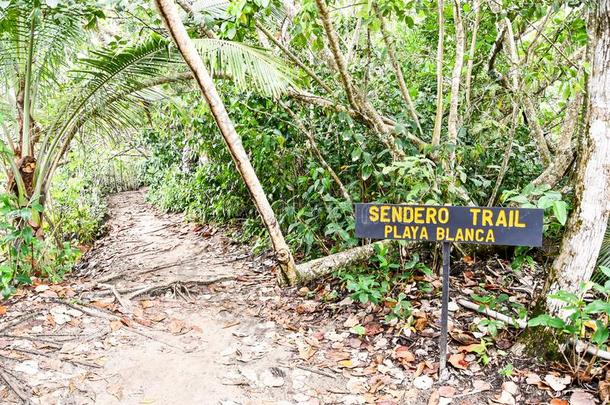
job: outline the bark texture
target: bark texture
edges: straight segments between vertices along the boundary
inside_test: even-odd
[[[380,28],[392,66],[396,75],[397,80],[401,94],[406,103],[410,115],[418,129],[419,135],[423,135],[423,131],[420,124],[414,104],[411,98],[405,82],[403,74],[394,50],[394,45],[387,31],[384,18],[375,4],[375,11],[380,21]]]
[[[239,137],[221,99],[218,94],[211,77],[207,71],[203,62],[188,34],[183,24],[172,0],[154,0],[168,30],[176,45],[190,69],[203,95],[206,100],[238,170],[246,185],[269,233],[272,244],[283,275],[290,284],[295,284],[297,280],[295,269],[295,262],[277,221],[275,215]]]
[[[456,29],[456,43],[455,60],[451,82],[451,89],[450,106],[448,120],[448,143],[450,148],[449,153],[449,168],[452,176],[454,173],[456,162],[456,154],[458,130],[459,118],[458,114],[461,73],[463,65],[464,52],[465,44],[464,31],[461,14],[461,5],[459,1],[455,0],[453,10],[454,22]]]
[[[368,258],[373,255],[376,244],[390,244],[391,240],[384,240],[344,251],[297,265],[297,271],[300,280],[304,282],[314,280],[329,274],[339,268]]]
[[[578,159],[575,193],[576,197],[575,206],[568,222],[567,229],[562,241],[561,252],[552,265],[549,293],[560,291],[578,292],[581,282],[588,281],[593,272],[610,213],[610,35],[610,0],[601,0],[590,5],[589,33],[591,54],[590,61],[591,70],[588,86],[589,106],[589,126],[583,137],[581,153]],[[547,307],[552,313],[561,314],[562,303],[547,297]]]
[[[339,46],[339,40],[331,19],[325,0],[316,0],[317,8],[321,19],[332,56],[338,72],[350,106],[359,113],[362,117],[379,135],[381,140],[389,150],[394,159],[399,159],[404,157],[404,152],[397,147],[393,133],[393,129],[388,127],[381,116],[361,92],[355,85],[347,67],[347,64]]]
[[[443,69],[444,47],[444,0],[438,0],[438,42],[437,46],[436,69],[437,90],[436,95],[436,110],[435,121],[432,138],[432,145],[437,147],[440,143],[442,125],[443,109]]]

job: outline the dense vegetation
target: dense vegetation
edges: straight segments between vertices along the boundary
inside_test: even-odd
[[[608,135],[608,117],[597,117],[598,101],[608,90],[608,63],[596,50],[610,34],[603,5],[577,1],[422,1],[388,0],[354,3],[305,0],[294,3],[264,0],[198,1],[192,4],[181,0],[179,12],[192,43],[213,79],[230,118],[271,206],[291,252],[300,263],[363,245],[354,235],[353,202],[372,202],[539,207],[545,209],[545,248],[486,251],[479,254],[510,259],[516,272],[529,265],[546,284],[539,303],[551,313],[534,319],[529,324],[550,326],[580,338],[583,321],[596,321],[595,345],[604,346],[607,340],[608,288],[608,268],[594,264],[599,252],[607,267],[610,245],[601,243],[608,219],[608,173],[602,170]],[[190,221],[237,226],[237,237],[262,249],[270,247],[263,209],[251,199],[252,187],[236,169],[234,150],[224,142],[218,127],[223,121],[193,83],[192,67],[168,16],[147,2],[112,1],[105,4],[67,0],[11,0],[0,3],[0,73],[3,79],[0,115],[6,192],[2,197],[3,228],[1,282],[4,297],[12,294],[19,283],[31,283],[31,276],[59,279],[97,237],[103,225],[105,194],[146,185],[149,202],[167,211],[186,212]],[[409,316],[409,303],[393,285],[415,274],[431,274],[433,246],[425,246],[405,260],[398,251],[379,244],[371,258],[335,273],[342,285],[363,303],[393,299],[396,317]],[[584,291],[596,291],[595,300],[584,301]],[[566,305],[574,310],[569,318],[558,313]],[[592,219],[583,210],[597,210]],[[595,270],[597,283],[588,283]]]

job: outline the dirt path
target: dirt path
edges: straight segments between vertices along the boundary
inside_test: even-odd
[[[310,315],[317,310],[313,301],[302,301],[296,306],[275,285],[271,269],[272,261],[253,257],[244,248],[234,244],[225,236],[208,228],[199,229],[184,223],[181,216],[161,214],[145,203],[143,191],[117,194],[109,199],[110,215],[108,235],[97,242],[79,270],[65,282],[21,290],[8,304],[9,311],[0,324],[0,403],[26,402],[41,404],[291,404],[364,403],[364,384],[371,373],[363,372],[360,377],[314,363],[316,354],[321,361],[352,367],[349,352],[343,342],[350,333],[336,333],[331,324],[318,324],[319,318]],[[333,352],[322,351],[320,341],[326,338]],[[393,398],[404,394],[394,386]],[[362,352],[359,358],[365,361],[366,353]]]

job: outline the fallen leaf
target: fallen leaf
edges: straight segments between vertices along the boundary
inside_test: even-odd
[[[123,324],[120,320],[113,320],[115,321],[110,321],[110,326],[112,331],[116,331],[122,328]]]
[[[0,316],[4,315],[5,313],[6,315],[7,309],[5,306],[0,305]]]
[[[296,308],[296,312],[299,314],[313,313],[314,312],[318,309],[318,304],[316,301],[308,300],[310,301],[305,301],[299,304]]]
[[[450,364],[454,367],[458,369],[463,369],[463,370],[467,369],[469,364],[468,362],[464,360],[465,355],[462,353],[457,353],[451,355],[448,360]]]
[[[407,346],[397,346],[394,351],[395,358],[399,359],[402,361],[411,362],[415,361],[415,355],[411,352]]]
[[[316,353],[317,349],[307,344],[302,344],[298,346],[299,356],[300,358],[304,360],[308,360]]]
[[[547,374],[544,379],[545,382],[550,386],[553,391],[557,391],[558,392],[564,390],[571,381],[571,377],[567,376],[562,377],[558,377],[554,375],[550,374]]]
[[[491,385],[489,382],[481,380],[475,380],[471,383],[473,383],[473,389],[476,391],[487,391],[492,389]]]
[[[463,352],[469,352],[467,353],[475,352],[475,353],[480,351],[484,349],[485,347],[482,343],[478,342],[480,343],[476,343],[458,347],[458,351]]]
[[[383,332],[383,329],[379,323],[375,322],[370,322],[365,325],[365,333],[368,337],[369,336],[375,335],[380,333]]]
[[[515,396],[518,394],[519,390],[518,386],[512,381],[507,381],[502,384],[502,390],[506,391]]]
[[[493,401],[500,404],[511,405],[515,405],[516,403],[515,399],[514,399],[513,395],[506,391],[502,391],[500,395],[492,399],[492,401]]]
[[[549,405],[570,405],[568,401],[566,400],[555,398],[554,398],[550,400]]]
[[[168,329],[172,334],[177,335],[186,333],[189,329],[186,325],[184,321],[178,319],[174,319],[168,324]]]
[[[428,322],[426,318],[424,317],[420,317],[422,318],[417,318],[413,326],[417,331],[421,331],[425,329],[427,326]]]
[[[346,359],[348,360],[342,360],[338,362],[338,365],[341,367],[345,368],[349,368],[353,366],[353,363],[351,359]]]
[[[433,379],[426,375],[421,375],[413,380],[413,386],[418,389],[421,390],[427,390],[431,388],[433,384]]]
[[[575,390],[570,397],[569,401],[570,405],[594,405],[595,401],[593,395],[587,392],[579,390]]]
[[[439,386],[438,392],[441,397],[450,398],[454,396],[456,392],[456,390],[454,387],[450,386],[441,386],[440,388]]]

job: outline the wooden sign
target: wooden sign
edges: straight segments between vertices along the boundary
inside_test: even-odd
[[[443,242],[489,244],[520,246],[542,246],[543,209],[487,207],[401,205],[367,203],[365,204],[356,204],[356,236],[361,238],[382,239],[397,239]]]
[[[440,354],[439,365],[439,377],[442,381],[448,378],[447,361],[448,319],[450,259],[451,243],[468,243],[525,246],[541,246],[543,230],[543,210],[526,208],[441,206],[363,203],[355,205],[356,236],[361,238],[382,239],[394,239],[441,242],[443,259],[441,311],[439,343]]]

